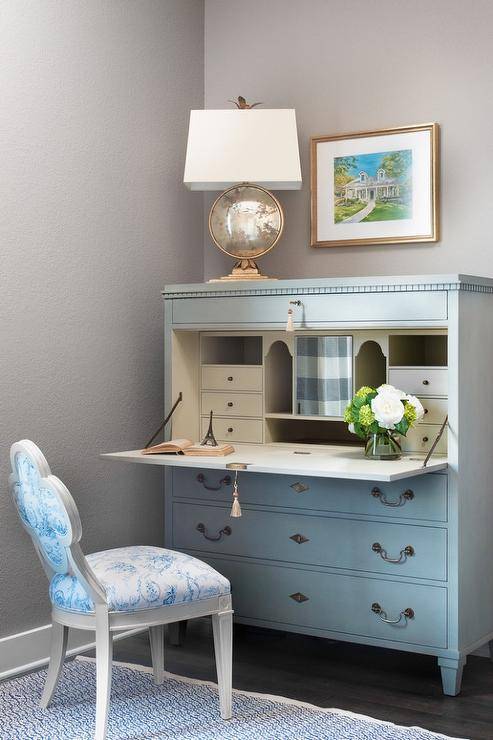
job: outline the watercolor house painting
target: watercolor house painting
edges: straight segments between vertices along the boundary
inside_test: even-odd
[[[399,197],[400,190],[398,181],[394,178],[387,177],[384,169],[378,168],[376,179],[364,171],[360,172],[358,178],[349,182],[344,189],[344,196],[346,200],[358,199],[365,202]]]
[[[404,219],[412,217],[412,150],[402,150],[334,158],[334,223],[355,223]]]

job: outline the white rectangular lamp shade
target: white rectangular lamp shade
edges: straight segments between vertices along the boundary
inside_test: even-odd
[[[302,182],[295,113],[294,109],[231,109],[227,110],[191,110],[184,178],[184,183],[191,190],[223,190],[230,186],[244,182],[254,183],[273,190],[300,190]]]

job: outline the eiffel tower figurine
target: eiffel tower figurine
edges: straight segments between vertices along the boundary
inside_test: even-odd
[[[212,421],[213,416],[213,412],[211,409],[210,414],[209,426],[205,436],[201,443],[201,446],[206,446],[217,447],[218,445],[213,432]]]

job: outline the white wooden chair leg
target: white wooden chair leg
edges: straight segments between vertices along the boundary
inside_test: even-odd
[[[157,626],[149,627],[149,632],[151,653],[154,678],[154,682],[158,685],[163,683],[164,679],[164,625],[159,625]]]
[[[108,614],[105,608],[100,609],[96,606],[96,687],[97,691],[96,704],[96,721],[95,740],[105,740],[106,736],[111,688],[113,643],[109,627]]]
[[[50,703],[59,681],[65,657],[68,637],[68,627],[62,625],[53,621],[52,623],[51,646],[51,651],[49,665],[44,688],[40,702],[41,707],[46,708]]]
[[[218,682],[220,709],[221,718],[226,720],[232,718],[232,621],[233,611],[226,611],[212,615],[212,620],[216,661],[216,667]]]

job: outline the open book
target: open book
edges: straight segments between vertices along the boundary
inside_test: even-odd
[[[189,439],[175,439],[143,449],[141,454],[182,454],[192,456],[223,456],[231,454],[236,450],[229,444],[224,444],[213,447],[213,446],[194,444]]]

